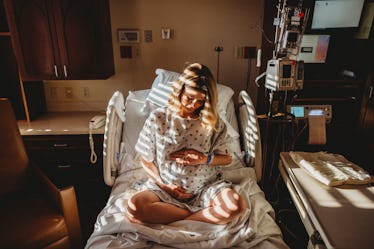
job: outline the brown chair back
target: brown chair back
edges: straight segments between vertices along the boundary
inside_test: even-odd
[[[16,191],[22,188],[25,181],[25,177],[27,176],[27,168],[29,161],[22,138],[19,131],[17,121],[10,102],[8,99],[0,98],[0,197],[12,192]]]

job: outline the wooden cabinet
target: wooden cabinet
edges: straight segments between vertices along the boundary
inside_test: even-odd
[[[114,66],[109,9],[109,1],[105,0],[4,0],[5,9],[14,49],[20,69],[22,80],[82,79],[104,79],[114,74]]]
[[[367,80],[363,102],[361,110],[361,120],[360,125],[361,131],[363,134],[367,139],[367,141],[371,141],[371,143],[374,143],[374,89],[374,71],[369,73]]]
[[[374,174],[374,164],[373,166],[374,158],[374,71],[370,71],[368,75],[365,86],[365,90],[361,108],[358,130],[357,140],[355,148],[356,161],[358,161],[361,165],[366,166],[366,169],[372,174]]]
[[[9,29],[5,16],[3,2],[0,2],[0,80],[1,81],[0,88],[0,97],[7,98],[9,99],[15,112],[17,119],[25,119],[29,120],[34,118],[40,114],[45,112],[46,110],[44,91],[43,83],[41,81],[25,82],[19,78],[19,73],[18,66],[12,47]]]
[[[98,214],[104,207],[110,192],[110,187],[104,184],[103,177],[102,152],[103,135],[93,135],[95,146],[95,151],[98,157],[97,161],[94,165],[90,161],[90,150],[88,140],[88,135],[41,135],[37,136],[32,135],[23,137],[24,142],[31,160],[35,161],[47,175],[58,187],[63,188],[72,184],[75,188],[81,222],[83,236],[85,240],[92,232],[95,221]]]
[[[366,105],[363,116],[363,120],[362,127],[364,131],[369,137],[373,139],[374,137],[374,83],[372,83],[372,84],[368,89],[368,94],[367,92],[368,97]]]

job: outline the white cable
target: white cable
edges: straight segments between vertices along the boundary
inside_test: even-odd
[[[259,67],[257,68],[261,67],[261,51],[260,47],[257,51],[257,56],[256,67]]]
[[[259,86],[258,81],[267,74],[265,73],[267,72],[263,72],[263,73],[256,77],[255,79],[255,83],[257,86],[258,88]]]
[[[91,163],[94,164],[97,162],[97,156],[94,149],[94,141],[92,135],[92,130],[91,121],[89,124],[89,143],[91,152],[90,159]]]

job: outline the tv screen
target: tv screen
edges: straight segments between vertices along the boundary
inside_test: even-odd
[[[359,25],[361,14],[365,0],[316,0],[314,8],[311,28],[314,29],[342,28],[349,28],[358,27]]]

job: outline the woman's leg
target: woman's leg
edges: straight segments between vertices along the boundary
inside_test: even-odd
[[[239,215],[241,215],[247,207],[247,205],[243,198],[235,191],[230,188],[224,188],[212,201],[211,206],[195,213],[194,213],[186,218],[188,220],[193,220],[216,224],[227,224]]]
[[[163,224],[167,224],[178,220],[182,220],[191,214],[188,210],[180,208],[172,204],[162,202],[156,194],[149,190],[147,190],[137,193],[133,196],[127,201],[128,217],[131,222],[148,223]]]

